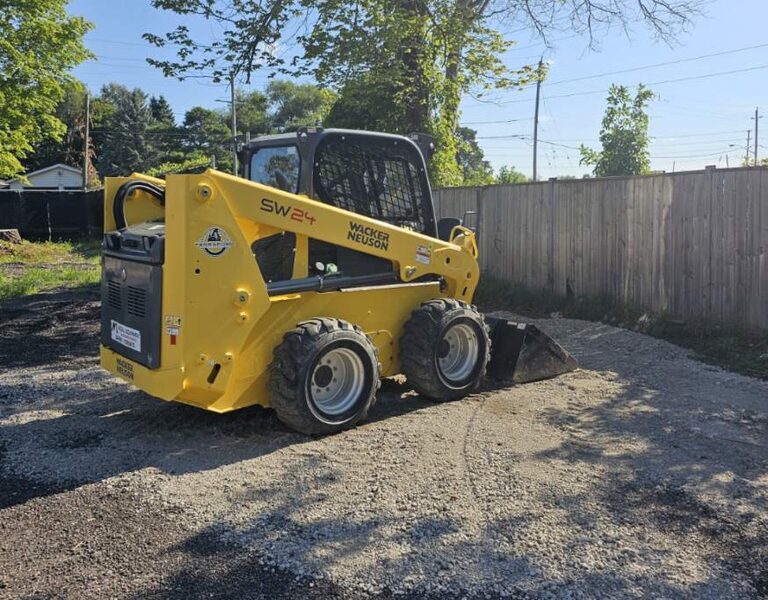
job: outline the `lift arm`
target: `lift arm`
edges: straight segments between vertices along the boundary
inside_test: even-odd
[[[185,183],[186,197],[181,201],[197,205],[195,209],[206,207],[210,222],[214,222],[216,213],[224,209],[241,225],[248,222],[267,226],[272,231],[286,231],[393,261],[397,266],[401,282],[413,281],[427,275],[435,275],[444,278],[449,296],[471,302],[479,277],[479,270],[474,232],[458,226],[452,233],[452,242],[447,242],[301,196],[209,169],[201,175],[168,176],[169,189]],[[171,198],[167,208],[173,212],[171,204],[178,199]]]

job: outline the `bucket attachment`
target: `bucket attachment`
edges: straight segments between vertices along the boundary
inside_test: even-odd
[[[547,379],[576,369],[578,364],[574,357],[560,345],[534,325],[510,321],[501,318],[485,316],[485,319],[490,328],[491,346],[491,358],[488,369],[488,376],[503,381],[511,381],[518,384]]]

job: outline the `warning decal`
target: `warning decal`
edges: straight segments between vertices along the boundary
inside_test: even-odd
[[[140,331],[124,325],[114,320],[111,320],[111,339],[116,342],[126,347],[138,352],[141,350],[141,335]]]
[[[166,332],[169,336],[169,340],[171,345],[177,345],[177,339],[179,335],[180,331],[180,327],[170,326],[166,326]]]
[[[235,244],[228,234],[223,228],[217,226],[209,228],[195,244],[199,248],[209,256],[216,257],[223,255],[228,249]]]
[[[431,263],[432,249],[427,246],[418,245],[416,252],[416,261],[427,265]]]

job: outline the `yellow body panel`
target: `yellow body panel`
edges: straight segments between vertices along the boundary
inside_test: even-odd
[[[337,317],[359,326],[370,336],[378,350],[382,377],[399,373],[398,342],[405,321],[424,300],[445,296],[471,301],[479,276],[474,235],[463,227],[455,231],[452,244],[306,198],[211,170],[201,175],[174,175],[167,177],[164,214],[166,230],[162,291],[161,367],[151,370],[102,346],[101,366],[150,394],[168,400],[176,400],[218,412],[225,412],[254,404],[269,406],[268,379],[273,350],[299,322],[316,317]],[[293,278],[307,277],[307,238],[318,239],[388,259],[396,265],[402,284],[324,292],[306,292],[270,297],[250,246],[254,241],[280,231],[293,231],[297,238]],[[149,197],[139,194],[126,201],[127,222],[157,217],[159,204]],[[115,227],[111,212],[115,192],[128,178],[107,179],[105,210],[105,231]],[[205,250],[206,233],[213,227],[224,234],[213,254]],[[431,273],[443,277],[443,290],[437,281],[418,283],[413,281]],[[171,332],[175,332],[175,343],[171,343]]]

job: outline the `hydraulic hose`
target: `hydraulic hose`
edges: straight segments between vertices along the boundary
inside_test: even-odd
[[[146,192],[159,200],[161,206],[165,206],[165,190],[158,186],[145,181],[137,180],[133,180],[127,182],[120,187],[117,192],[113,204],[113,215],[116,226],[118,230],[124,230],[127,226],[124,209],[125,201],[129,194],[135,190],[140,190]]]

